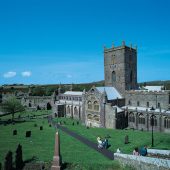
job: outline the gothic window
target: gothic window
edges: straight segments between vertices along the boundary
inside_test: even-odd
[[[77,115],[78,115],[78,111],[77,107],[74,107],[74,114]]]
[[[99,105],[97,101],[94,101],[93,105],[94,103],[94,109],[95,111],[99,111]]]
[[[129,116],[129,122],[135,122],[135,118],[133,113],[130,113]]]
[[[138,102],[137,100],[137,106],[141,105],[140,104],[139,100]]]
[[[68,105],[67,110],[68,114],[70,114],[70,107]]]
[[[160,108],[160,103],[158,103],[158,108]]]
[[[131,100],[129,100],[128,103],[128,105],[131,105]]]
[[[92,110],[92,105],[91,101],[88,101],[88,109]]]
[[[94,93],[94,89],[91,89],[91,93],[93,94]]]
[[[114,70],[112,73],[112,83],[116,82],[116,74]]]
[[[88,114],[87,117],[87,119],[92,119],[94,117],[90,114]]]
[[[149,102],[147,102],[147,107],[149,107]]]
[[[156,115],[155,117],[154,115],[150,117],[150,123],[151,127],[153,122],[153,126],[157,126],[157,120]]]
[[[164,128],[170,128],[170,119],[166,117],[164,119]]]
[[[131,70],[130,75],[130,81],[132,84],[133,78],[133,74]]]
[[[139,117],[139,124],[145,124],[145,118],[143,114],[140,114]]]
[[[99,116],[96,115],[93,117],[95,121],[99,121]]]

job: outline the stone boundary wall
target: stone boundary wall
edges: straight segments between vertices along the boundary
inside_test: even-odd
[[[114,159],[119,161],[123,166],[128,165],[137,170],[169,170],[170,168],[170,160],[154,158],[141,156],[130,155],[126,154],[116,153],[114,155]]]
[[[170,157],[170,150],[163,150],[151,149],[147,149],[148,154],[154,155],[158,155],[159,157],[159,155],[166,156]]]

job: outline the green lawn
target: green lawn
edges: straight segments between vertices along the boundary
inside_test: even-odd
[[[5,126],[2,123],[0,126],[0,161],[3,165],[6,154],[10,149],[13,153],[13,161],[15,157],[15,151],[19,142],[22,146],[23,150],[23,157],[24,161],[34,158],[34,162],[51,162],[53,158],[54,150],[54,144],[55,134],[56,130],[52,127],[50,127],[46,119],[41,118],[31,119],[29,120],[26,115],[29,113],[22,114],[22,117],[27,117],[25,122],[21,121],[20,123],[15,123],[15,125],[9,124]],[[60,130],[61,153],[62,157],[62,161],[69,164],[69,169],[91,169],[92,166],[94,170],[95,169],[108,169],[111,167],[115,167],[111,169],[123,170],[118,163],[119,162],[109,160],[99,153],[85,145],[61,131]],[[32,135],[29,139],[25,137],[25,133],[28,129],[32,131]],[[10,115],[5,116],[1,117],[1,122],[9,119]],[[16,129],[18,134],[15,136],[13,136],[13,130]],[[44,114],[44,112],[35,113],[30,114]],[[41,126],[43,126],[43,130],[41,132],[39,128]],[[33,126],[37,123],[37,127]]]
[[[51,162],[53,158],[54,150],[54,144],[55,134],[56,130],[48,125],[47,119],[43,118],[47,113],[47,111],[39,111],[37,112],[30,112],[18,113],[14,116],[17,118],[19,114],[21,117],[20,122],[14,124],[9,124],[5,126],[2,123],[0,126],[0,161],[3,165],[5,156],[10,149],[13,153],[13,158],[15,158],[15,151],[19,142],[23,148],[23,160],[30,160],[34,157],[36,162]],[[118,130],[99,128],[91,128],[87,129],[86,127],[81,125],[82,124],[77,125],[77,121],[71,119],[61,118],[60,119],[56,119],[56,121],[62,121],[62,124],[68,128],[96,143],[97,146],[96,137],[99,136],[104,137],[108,135],[110,136],[109,141],[111,145],[110,150],[114,152],[118,147],[125,153],[131,153],[135,146],[139,147],[145,144],[150,145],[151,143],[151,132],[146,132],[127,130]],[[99,153],[61,131],[60,132],[60,137],[61,149],[62,161],[69,164],[69,169],[73,169],[77,170],[82,169],[86,170],[87,169],[113,169],[122,170],[118,162],[109,160]],[[170,135],[163,133],[158,133],[154,133],[155,144],[155,148],[164,149],[170,149]],[[25,133],[28,129],[32,131],[32,135],[29,139],[25,137]],[[11,115],[1,117],[1,122],[6,121],[11,118]],[[125,145],[124,140],[125,135],[128,135],[130,143]],[[16,129],[18,133],[16,136],[13,136],[13,130]],[[41,132],[39,126],[43,126],[43,130]],[[34,119],[28,118],[33,115],[35,115]],[[37,127],[33,126],[37,123]],[[64,120],[67,123],[64,125]],[[74,121],[74,127],[72,124]],[[26,120],[25,122],[22,120]]]
[[[71,119],[65,118],[58,118],[60,119],[55,119],[55,121],[62,122],[63,125],[65,120],[66,124],[65,126],[69,129],[87,138],[92,141],[97,143],[96,140],[97,136],[99,136],[103,138],[108,135],[112,138],[109,138],[109,142],[111,145],[111,147],[109,149],[114,152],[115,152],[117,148],[120,148],[121,149],[123,153],[127,153],[131,154],[135,146],[136,147],[140,147],[144,145],[147,145],[150,149],[151,147],[151,132],[132,130],[117,130],[101,128],[91,128],[87,129],[86,127],[81,125],[77,125],[77,121]],[[166,133],[164,133],[154,132],[154,148],[163,149],[170,149],[170,134]],[[124,144],[124,139],[127,134],[129,137],[129,144]],[[74,121],[74,127],[72,124]]]

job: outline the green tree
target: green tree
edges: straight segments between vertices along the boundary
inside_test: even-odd
[[[24,111],[25,109],[23,105],[21,104],[19,100],[17,100],[15,96],[10,96],[12,97],[7,98],[1,105],[0,109],[4,112],[8,114],[12,114],[12,122],[14,119],[14,114],[18,112]]]
[[[41,96],[45,95],[45,91],[44,88],[40,87],[42,86],[38,86],[32,89],[32,96]]]

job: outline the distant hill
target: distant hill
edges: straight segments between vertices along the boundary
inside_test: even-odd
[[[0,92],[11,93],[13,93],[17,91],[21,91],[27,93],[30,88],[33,96],[38,95],[45,95],[49,96],[50,95],[60,87],[61,88],[61,92],[70,91],[68,90],[77,91],[83,91],[84,89],[87,91],[93,86],[104,86],[104,80],[100,80],[102,81],[91,82],[91,83],[69,84],[52,84],[38,85],[30,84],[32,85],[16,84],[6,85],[0,86]],[[163,81],[159,80],[155,81],[153,81],[137,83],[140,85],[138,86],[154,85],[161,86],[165,86],[166,90],[170,90],[170,80]]]

